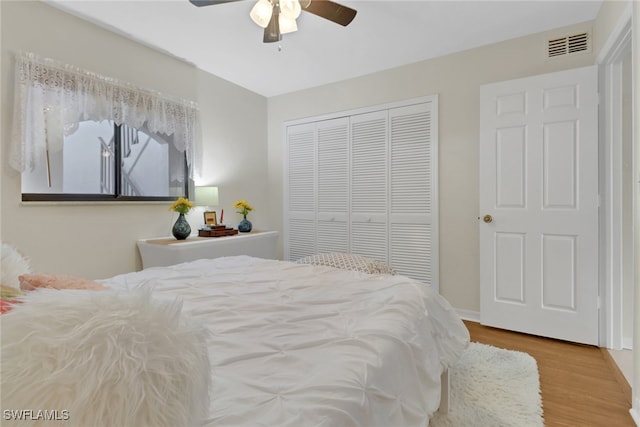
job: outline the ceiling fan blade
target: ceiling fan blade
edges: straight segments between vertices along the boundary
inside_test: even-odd
[[[198,7],[214,5],[238,1],[241,1],[239,0],[189,0],[189,2]]]
[[[282,40],[282,35],[280,31],[279,22],[279,16],[280,12],[279,5],[273,8],[273,12],[267,27],[265,27],[263,37],[263,42],[266,43],[278,42],[278,41]]]
[[[303,10],[344,26],[347,26],[355,18],[357,11],[329,0],[312,0],[306,5],[307,1],[300,1]]]

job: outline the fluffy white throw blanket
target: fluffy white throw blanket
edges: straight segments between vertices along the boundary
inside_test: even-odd
[[[201,424],[208,412],[210,372],[204,331],[190,326],[181,313],[181,302],[160,302],[152,300],[150,292],[141,290],[127,292],[41,289],[29,293],[9,312],[2,316],[1,361],[3,425],[120,426],[192,426]]]
[[[24,257],[14,248],[8,244],[2,243],[0,246],[0,284],[8,285],[18,289],[20,285],[18,277],[23,274],[27,274],[31,272],[30,265],[28,259]]]

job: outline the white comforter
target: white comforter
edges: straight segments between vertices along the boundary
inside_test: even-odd
[[[427,286],[403,276],[370,275],[351,271],[240,256],[197,261],[168,267],[152,268],[102,281],[112,287],[130,287],[143,283],[154,286],[158,298],[177,297],[184,299],[184,309],[213,333],[209,347],[213,383],[210,415],[205,426],[267,426],[271,427],[342,426],[425,426],[439,405],[441,372],[456,360],[468,343],[468,331],[447,302]]]

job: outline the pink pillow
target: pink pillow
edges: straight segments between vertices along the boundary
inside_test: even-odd
[[[39,288],[66,289],[104,290],[106,287],[94,281],[76,277],[64,275],[38,274],[24,274],[19,276],[20,289],[30,291]]]

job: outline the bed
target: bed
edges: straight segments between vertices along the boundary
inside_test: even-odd
[[[192,321],[209,329],[208,351],[211,368],[211,396],[209,414],[204,426],[382,426],[425,427],[439,406],[441,398],[441,376],[456,360],[468,344],[469,336],[465,326],[446,300],[425,285],[401,275],[375,274],[324,266],[263,259],[244,256],[235,256],[213,259],[204,259],[166,267],[150,268],[100,281],[105,286],[118,290],[151,286],[154,298],[172,300],[178,297],[183,300],[183,310]]]

